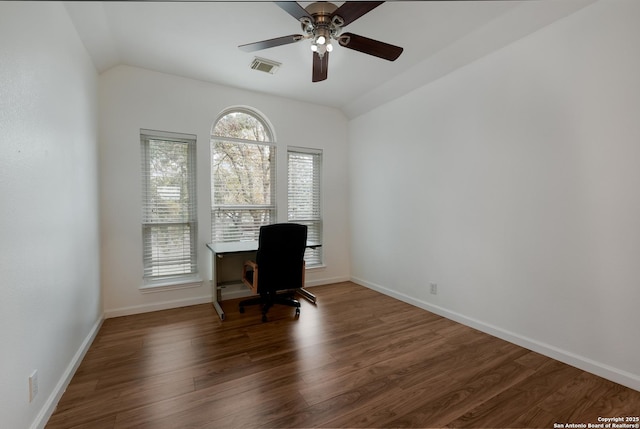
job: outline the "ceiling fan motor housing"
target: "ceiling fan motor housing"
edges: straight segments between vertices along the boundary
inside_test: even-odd
[[[331,38],[337,39],[344,21],[340,16],[331,16],[339,7],[329,2],[314,2],[304,9],[314,18],[312,23],[306,16],[301,19],[302,28],[308,38],[315,38],[319,36],[324,36],[327,40]]]

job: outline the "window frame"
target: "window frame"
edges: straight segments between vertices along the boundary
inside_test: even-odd
[[[210,168],[211,190],[211,242],[216,243],[230,243],[248,241],[258,241],[259,226],[277,223],[277,144],[272,126],[264,116],[255,110],[247,107],[232,107],[224,110],[218,117],[211,128],[210,151],[211,164]],[[262,181],[269,180],[269,202],[262,204],[223,204],[217,203],[216,192],[227,192],[227,188],[219,187],[214,171],[217,165],[215,161],[216,153],[216,147],[218,143],[228,143],[240,148],[254,148],[258,151],[267,146],[269,153],[268,176],[262,176]],[[258,121],[267,139],[263,140],[241,138],[228,135],[216,134],[216,129],[220,121],[231,114],[238,114],[247,115]],[[241,220],[237,225],[228,227],[218,221],[226,212],[229,218],[246,215],[262,216],[263,220],[245,224]]]
[[[142,217],[141,221],[142,231],[142,277],[143,283],[141,289],[180,284],[189,284],[200,282],[199,275],[197,244],[198,240],[197,200],[197,135],[145,129],[140,129],[141,161],[142,191]],[[153,214],[163,210],[158,201],[162,199],[172,199],[173,197],[167,193],[164,198],[158,195],[158,191],[152,191],[152,168],[150,163],[154,160],[150,145],[153,141],[173,145],[186,145],[186,182],[188,199],[185,206],[179,209],[174,218],[158,220]],[[180,264],[173,264],[174,267],[178,265],[188,265],[188,270],[171,270],[172,264],[161,260],[158,249],[153,247],[153,230],[159,228],[164,228],[168,229],[172,226],[182,227],[182,233],[188,232],[188,251],[184,245],[172,246],[177,258],[187,262]],[[177,234],[171,238],[176,239]]]
[[[319,245],[307,248],[305,252],[305,259],[308,268],[320,267],[324,266],[324,257],[322,249],[323,237],[322,171],[323,159],[323,151],[319,149],[290,146],[287,149],[287,221],[307,225],[308,229],[308,242]],[[292,204],[296,204],[295,199],[298,199],[297,205],[301,204],[299,193],[305,189],[294,189],[295,183],[292,182],[295,178],[291,171],[292,167],[292,155],[302,156],[310,158],[312,168],[311,203],[312,207],[303,209],[302,216],[298,216],[293,210]],[[310,199],[307,197],[301,199]]]

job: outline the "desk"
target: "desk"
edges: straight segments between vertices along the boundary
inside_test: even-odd
[[[220,305],[222,298],[221,290],[227,284],[242,284],[240,277],[242,268],[241,264],[246,260],[251,259],[255,260],[255,254],[258,249],[258,241],[247,241],[245,242],[219,243],[208,243],[206,246],[212,253],[211,273],[212,303],[221,320],[224,320],[225,314]],[[240,265],[237,270],[237,277],[232,277],[232,281],[224,278],[230,274],[226,272],[222,263],[224,259],[239,261]],[[295,291],[314,304],[316,303],[316,297],[304,288],[300,288]],[[307,247],[312,248],[321,247],[319,243],[308,242]]]

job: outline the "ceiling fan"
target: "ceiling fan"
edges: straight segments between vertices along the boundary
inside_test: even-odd
[[[351,33],[342,33],[343,28],[385,2],[382,1],[369,2],[363,1],[346,1],[339,7],[329,2],[323,1],[315,2],[304,8],[295,1],[275,1],[277,5],[301,23],[303,34],[294,34],[238,46],[243,51],[250,52],[293,43],[303,40],[311,40],[311,47],[313,59],[312,81],[317,82],[327,79],[329,53],[334,49],[331,40],[335,40],[341,46],[391,61],[396,60],[403,51],[403,48]]]

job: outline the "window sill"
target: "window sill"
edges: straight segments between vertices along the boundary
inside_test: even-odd
[[[197,277],[190,277],[188,278],[177,278],[145,283],[139,287],[140,293],[148,293],[168,291],[200,287],[203,285],[203,280]]]
[[[326,265],[322,264],[320,265],[308,266],[306,267],[306,271],[312,271],[316,270],[325,269],[326,267]]]

